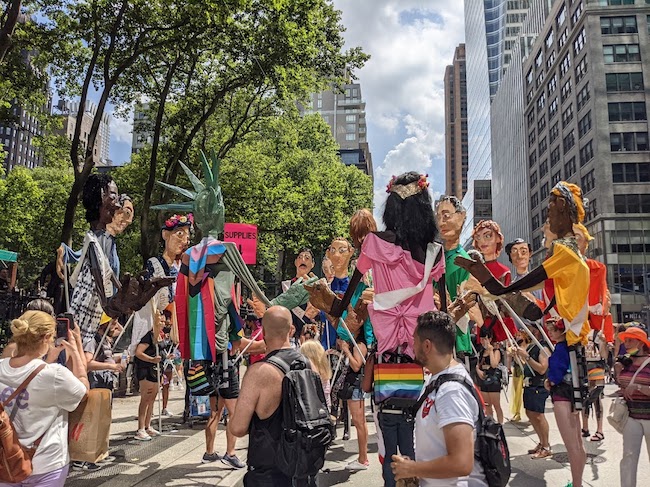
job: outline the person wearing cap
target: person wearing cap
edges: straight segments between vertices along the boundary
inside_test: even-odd
[[[619,393],[625,398],[629,411],[629,415],[623,430],[623,454],[620,464],[620,486],[625,487],[635,487],[637,483],[637,471],[641,447],[644,437],[650,458],[650,341],[645,330],[632,325],[618,335],[625,345],[627,355],[619,357],[616,365],[618,382],[620,389]]]

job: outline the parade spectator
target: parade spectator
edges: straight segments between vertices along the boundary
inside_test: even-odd
[[[553,455],[549,441],[549,425],[545,415],[545,406],[549,393],[544,386],[550,353],[550,350],[546,347],[541,348],[530,340],[526,340],[526,346],[517,348],[515,353],[523,363],[524,388],[523,401],[526,413],[539,439],[537,446],[529,451],[533,459],[546,458]],[[541,344],[542,338],[540,330],[535,326],[530,325],[528,329]]]
[[[573,487],[582,487],[582,478],[586,460],[586,455],[581,435],[580,428],[579,412],[574,409],[573,392],[571,381],[569,349],[566,340],[566,330],[562,319],[547,321],[548,334],[551,340],[556,343],[555,348],[548,361],[548,377],[545,382],[545,386],[550,392],[553,403],[556,422],[568,454],[573,483]]]
[[[364,360],[367,355],[367,348],[362,330],[355,339],[358,347],[354,347],[350,342],[342,340],[337,340],[339,349],[349,364],[349,368],[344,383],[344,387],[352,390],[346,402],[350,414],[357,433],[357,438],[359,455],[357,459],[347,464],[345,468],[352,471],[367,470],[369,463],[367,452],[368,432],[365,416],[365,403],[366,395],[361,388],[361,384],[363,373]]]
[[[322,385],[328,408],[331,409],[331,387],[332,369],[327,355],[323,347],[317,340],[311,339],[303,343],[299,351],[310,360],[311,368],[319,375]]]
[[[169,395],[170,387],[172,383],[174,371],[174,355],[176,347],[170,336],[172,329],[171,312],[165,310],[162,314],[164,322],[162,330],[163,338],[159,343],[159,349],[163,364],[161,369],[162,371],[161,379],[162,383],[162,408],[161,415],[168,417],[174,416],[168,410]]]
[[[246,316],[246,321],[249,325],[251,329],[251,340],[258,341],[263,341],[264,337],[261,320],[254,314],[251,313]],[[252,354],[252,352],[249,356],[249,365],[256,363],[264,359],[265,354]]]
[[[284,374],[280,369],[265,360],[252,365],[248,370],[242,383],[238,408],[233,414],[228,424],[228,429],[235,437],[242,437],[249,433],[248,471],[244,478],[244,487],[288,487],[292,485],[292,480],[281,473],[275,465],[275,454],[282,432],[282,385]],[[280,306],[273,306],[266,311],[262,321],[267,349],[267,359],[273,356],[277,356],[286,362],[291,363],[303,356],[297,351],[292,349],[289,342],[289,335],[291,331],[291,314],[287,309]]]
[[[479,418],[479,404],[470,391],[461,383],[449,381],[443,383],[437,391],[432,391],[422,404],[415,417],[415,461],[399,455],[393,455],[391,467],[396,479],[418,478],[420,487],[450,486],[487,487],[482,467],[475,457],[474,444],[476,437],[475,425]],[[440,312],[427,312],[419,317],[414,340],[415,360],[431,372],[431,376],[424,387],[434,382],[443,374],[457,374],[463,376],[467,382],[471,384],[471,379],[465,367],[453,359],[453,352],[455,341],[456,325],[448,314]]]
[[[55,335],[56,323],[54,317],[42,311],[27,311],[19,318],[12,321],[11,329],[17,349],[14,357],[0,360],[0,389],[2,396],[8,398],[38,367],[43,366],[26,388],[25,393],[7,405],[7,411],[13,418],[13,424],[20,442],[25,447],[36,448],[32,462],[33,472],[23,483],[1,484],[5,486],[34,486],[63,487],[68,473],[70,460],[68,452],[68,413],[75,410],[86,395],[89,387],[85,365],[75,341],[71,338],[62,341],[58,351],[65,350],[70,358],[72,371],[57,364],[47,364],[40,359],[49,351]]]
[[[628,406],[629,414],[623,432],[623,456],[620,463],[620,481],[622,487],[635,487],[637,483],[637,471],[641,447],[644,437],[650,458],[650,364],[648,364],[648,358],[650,351],[650,341],[645,331],[637,327],[630,327],[624,332],[620,333],[620,337],[623,341],[627,352],[626,356],[619,358],[619,362],[616,364],[618,381],[620,392],[624,397]],[[632,378],[637,374],[632,384]]]
[[[154,337],[153,329],[146,333],[137,346],[135,352],[136,374],[139,383],[141,398],[138,413],[138,428],[134,438],[141,441],[150,441],[152,438],[161,434],[151,426],[151,421],[155,399],[157,394],[159,383],[158,368],[160,365],[161,359],[156,346],[158,337]]]
[[[497,421],[503,424],[503,412],[500,401],[501,385],[501,372],[498,367],[501,362],[501,352],[494,340],[494,332],[492,328],[485,327],[481,327],[480,332],[480,338],[482,349],[479,354],[479,359],[476,369],[480,384],[480,389],[483,395],[486,405],[487,415],[493,415],[493,409],[496,413]]]
[[[605,378],[606,358],[608,353],[606,341],[602,332],[593,329],[589,332],[585,352],[588,374],[589,404],[594,407],[595,412],[597,428],[595,433],[591,436],[590,441],[595,442],[599,442],[604,440],[603,426],[603,413],[602,398],[604,394]],[[582,415],[582,437],[590,437],[589,424],[589,417],[588,410],[585,408]]]

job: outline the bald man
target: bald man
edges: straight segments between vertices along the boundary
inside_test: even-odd
[[[283,372],[277,367],[266,361],[274,355],[290,364],[296,360],[304,360],[303,356],[297,351],[291,348],[289,339],[292,327],[292,318],[288,309],[280,306],[273,306],[266,311],[262,320],[263,334],[266,345],[266,355],[265,359],[250,366],[243,379],[236,410],[228,424],[228,429],[234,436],[242,437],[249,433],[248,471],[244,479],[244,486],[267,487],[292,487],[292,479],[282,474],[275,466],[275,454],[282,430],[282,410],[281,405]]]

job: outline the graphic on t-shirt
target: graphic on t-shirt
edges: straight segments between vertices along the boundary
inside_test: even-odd
[[[422,413],[422,417],[423,419],[427,417],[429,415],[431,407],[434,405],[435,401],[427,397],[425,400]]]
[[[16,398],[9,403],[5,405],[5,409],[9,409],[13,407],[14,401],[15,401],[17,409],[24,410],[28,408],[29,393],[27,390],[23,390]],[[4,402],[14,393],[15,389],[11,387],[6,387],[0,394],[0,402]]]

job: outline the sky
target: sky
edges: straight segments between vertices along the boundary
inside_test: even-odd
[[[464,40],[463,2],[455,0],[334,0],[334,5],[341,11],[346,47],[361,46],[371,57],[364,67],[356,73],[361,84],[362,96],[366,102],[368,140],[373,159],[375,183],[375,214],[379,213],[386,197],[385,188],[391,176],[412,170],[428,174],[434,196],[444,192],[444,69],[452,62],[455,47]],[[117,165],[129,160],[132,134],[132,121],[113,117],[111,128],[111,157]]]

